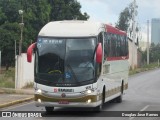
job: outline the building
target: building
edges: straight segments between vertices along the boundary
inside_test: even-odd
[[[155,44],[156,44],[160,43],[160,18],[153,18],[151,22],[151,42]]]

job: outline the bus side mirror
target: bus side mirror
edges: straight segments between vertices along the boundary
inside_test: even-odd
[[[36,43],[34,43],[30,45],[27,50],[27,61],[31,63],[32,61],[32,56],[33,50],[35,47]]]
[[[96,54],[96,62],[98,63],[102,63],[102,44],[100,43],[99,42],[97,47]]]

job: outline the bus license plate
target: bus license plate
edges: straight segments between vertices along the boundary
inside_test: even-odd
[[[59,104],[69,104],[69,101],[59,101]]]

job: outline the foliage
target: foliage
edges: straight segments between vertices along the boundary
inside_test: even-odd
[[[160,44],[155,45],[154,43],[151,43],[150,49],[149,54],[150,52],[149,56],[149,60],[151,64],[152,63],[159,61],[157,60],[160,60]],[[147,51],[144,51],[142,54],[142,59],[143,61],[147,61]]]
[[[118,22],[116,23],[116,27],[122,30],[127,32],[130,26],[131,26],[131,22],[133,19],[134,5],[133,1],[132,3],[128,4],[130,5],[128,6],[120,13]],[[136,9],[139,7],[137,5],[135,9],[136,13],[137,15],[138,13]],[[137,29],[138,31],[138,28]]]
[[[116,27],[124,31],[127,31],[129,26],[129,22],[131,18],[131,16],[129,12],[129,8],[127,6],[120,14],[118,23],[116,23]]]
[[[81,7],[80,3],[75,0],[49,0],[49,4],[50,3],[52,7],[51,8],[51,14],[50,16],[51,20],[57,21],[58,20],[70,20],[75,19],[82,20],[86,20],[90,17],[87,14],[87,13],[82,14],[80,11]]]
[[[157,62],[159,58],[160,61],[160,44],[155,45],[153,42],[150,47],[150,62]]]
[[[8,68],[11,64],[15,57],[14,56],[15,53],[14,50],[15,52],[14,48],[14,44],[15,40],[19,39],[19,34],[18,36],[19,28],[18,23],[6,23],[8,22],[4,23],[4,24],[0,26],[0,47],[2,54],[2,62],[3,60],[2,64],[4,65],[4,64],[6,65],[6,69],[8,69]]]
[[[14,64],[14,42],[17,41],[17,47],[20,39],[20,28],[19,23],[22,23],[22,16],[24,24],[23,31],[22,52],[26,52],[27,47],[33,42],[34,42],[38,33],[43,26],[50,21],[65,20],[70,20],[74,19],[85,20],[89,18],[88,14],[86,13],[82,14],[80,10],[82,8],[81,7],[80,3],[75,0],[0,0],[0,49],[2,52],[2,65],[6,65],[7,69],[10,65]],[[18,14],[18,10],[20,10],[21,8],[24,12],[23,11],[23,16]],[[18,52],[18,48],[17,50],[17,54]]]
[[[139,68],[133,69],[135,70],[130,70],[129,73],[129,75],[133,75],[137,73],[144,72],[150,70],[152,70],[156,68],[159,68],[160,66],[155,62],[156,63],[152,63],[148,65],[145,64],[145,65]]]

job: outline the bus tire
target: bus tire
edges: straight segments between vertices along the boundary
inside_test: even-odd
[[[46,112],[49,113],[53,112],[54,108],[55,107],[45,107]]]
[[[120,96],[117,97],[116,100],[117,103],[121,103],[122,102],[123,94],[123,82],[122,80],[121,92]]]

